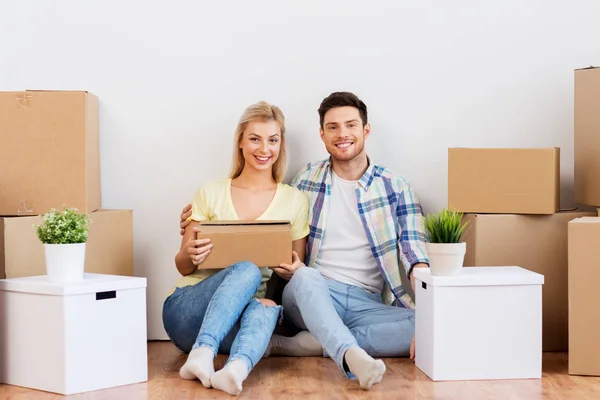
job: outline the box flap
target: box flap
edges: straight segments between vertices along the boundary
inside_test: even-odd
[[[414,268],[414,278],[435,287],[440,286],[496,286],[519,285],[539,285],[544,283],[544,276],[517,266],[500,266],[498,267],[463,267],[461,275],[455,276],[432,276],[429,268]]]
[[[64,296],[67,295],[74,295],[141,288],[145,288],[147,284],[146,278],[117,276],[113,275],[97,274],[85,273],[83,281],[68,283],[58,283],[49,281],[47,275],[20,278],[6,279],[0,280],[0,290],[35,294]]]
[[[24,91],[31,92],[57,92],[76,93],[89,93],[88,91],[82,90],[55,90],[49,89],[45,90],[39,89],[27,89]]]
[[[593,216],[589,216],[585,217],[581,217],[574,219],[569,223],[571,224],[600,224],[600,218]]]
[[[199,225],[212,226],[237,226],[268,225],[286,225],[290,224],[290,221],[276,220],[206,220],[200,222]]]

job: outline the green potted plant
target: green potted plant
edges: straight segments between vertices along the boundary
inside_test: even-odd
[[[426,234],[428,238],[426,245],[430,263],[431,274],[441,276],[456,275],[461,273],[466,251],[466,242],[462,241],[463,234],[467,228],[468,222],[463,223],[463,213],[444,208],[436,214],[429,214],[425,217],[424,222]]]
[[[43,221],[36,229],[37,236],[44,245],[47,277],[50,281],[61,282],[70,282],[82,280],[84,275],[85,251],[89,228],[91,222],[87,214],[79,212],[76,208],[67,208],[63,206],[62,212],[54,208],[47,213],[43,215]]]

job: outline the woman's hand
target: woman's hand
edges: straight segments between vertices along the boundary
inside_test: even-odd
[[[270,269],[272,270],[284,279],[289,281],[292,277],[295,271],[305,266],[296,252],[297,251],[292,251],[292,264],[282,264],[278,267],[271,267]]]
[[[186,243],[185,251],[186,251],[190,259],[195,266],[199,265],[203,262],[206,257],[210,252],[213,246],[208,238],[200,239],[196,239],[198,233],[201,231],[199,226],[195,226],[192,230],[194,233],[193,238]]]

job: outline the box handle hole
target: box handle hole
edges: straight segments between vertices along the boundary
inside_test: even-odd
[[[103,292],[97,292],[96,295],[96,300],[100,300],[111,299],[116,298],[116,291],[107,291]]]

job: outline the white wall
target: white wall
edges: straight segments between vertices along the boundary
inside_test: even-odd
[[[373,159],[406,176],[413,183],[427,212],[444,206],[447,193],[447,146],[490,147],[560,146],[562,151],[563,207],[569,206],[572,199],[573,147],[573,69],[600,63],[599,28],[600,3],[594,0],[550,1],[515,0],[497,1],[282,1],[163,1],[53,1],[4,1],[0,6],[0,90],[47,89],[89,90],[100,97],[102,197],[104,207],[134,209],[136,273],[149,278],[148,302],[150,339],[165,338],[160,317],[162,300],[178,276],[172,259],[179,246],[178,214],[199,184],[228,174],[233,132],[238,117],[247,105],[262,99],[280,105],[287,117],[290,149],[293,153],[288,179],[307,161],[326,156],[319,138],[317,108],[323,97],[336,90],[352,90],[368,103],[373,131],[366,145]]]

